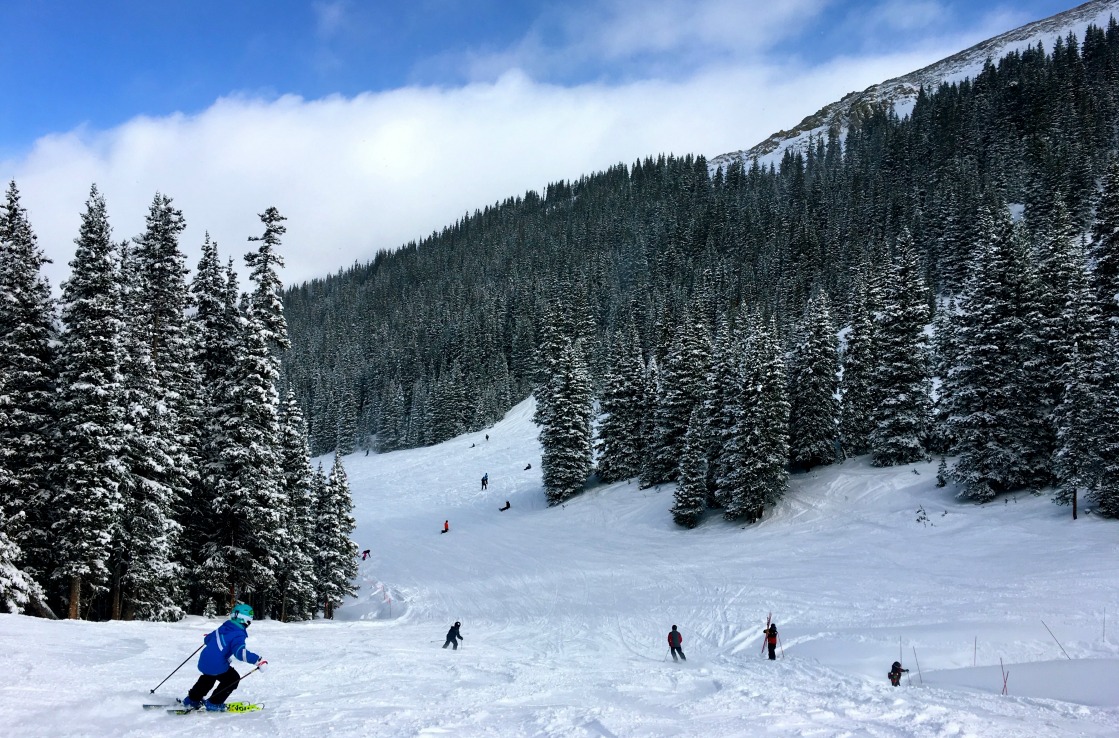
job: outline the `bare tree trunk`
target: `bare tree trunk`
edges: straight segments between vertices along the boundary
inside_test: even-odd
[[[71,579],[70,596],[69,619],[80,619],[80,605],[81,583],[80,577],[75,575]]]
[[[121,620],[122,601],[121,580],[119,572],[114,575],[113,582],[113,586],[110,594],[111,604],[111,620]]]
[[[1073,520],[1077,520],[1078,508],[1078,488],[1074,488],[1072,496],[1072,514]]]

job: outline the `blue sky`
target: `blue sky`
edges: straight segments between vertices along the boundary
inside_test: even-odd
[[[255,214],[273,203],[297,216],[290,283],[428,234],[467,211],[544,184],[660,152],[717,154],[750,146],[848,92],[925,65],[978,41],[1075,5],[1056,1],[865,0],[572,0],[568,2],[291,0],[167,2],[0,0],[0,177],[16,179],[44,245],[63,269],[85,194],[93,181],[105,192],[119,236],[133,236],[156,189],[179,199],[196,242],[205,228],[238,243],[256,230]]]

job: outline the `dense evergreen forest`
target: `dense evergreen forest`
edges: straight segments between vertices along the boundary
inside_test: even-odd
[[[536,392],[548,499],[556,503],[577,492],[593,471],[602,480],[640,477],[644,485],[677,480],[676,521],[691,526],[711,507],[731,518],[753,520],[782,495],[788,473],[862,453],[885,465],[941,456],[942,483],[955,485],[961,497],[983,501],[1008,490],[1056,488],[1055,500],[1074,503],[1085,492],[1103,514],[1119,515],[1116,332],[1119,328],[1119,167],[1115,161],[1119,104],[1119,25],[1107,25],[988,61],[976,78],[921,91],[910,115],[900,119],[889,107],[860,109],[848,130],[818,135],[804,152],[786,152],[778,167],[746,162],[713,172],[702,157],[651,157],[485,207],[426,239],[335,275],[290,289],[283,296],[292,337],[283,374],[308,420],[312,451],[389,450],[436,443],[495,422],[514,403]],[[925,327],[938,326],[931,344]]]
[[[208,236],[191,283],[178,240],[186,221],[167,195],[155,195],[142,234],[130,241],[114,242],[103,196],[93,186],[83,214],[70,274],[56,302],[41,272],[44,258],[14,182],[0,205],[0,611],[94,619],[177,619],[186,614],[225,614],[237,600],[252,603],[260,616],[292,620],[327,615],[352,592],[356,566],[350,492],[340,456],[328,474],[311,468],[305,423],[296,401],[279,395],[281,353],[289,346],[278,275],[284,218],[272,207],[260,216],[265,230],[245,259],[251,271],[251,290],[241,294],[232,263],[223,264]]]

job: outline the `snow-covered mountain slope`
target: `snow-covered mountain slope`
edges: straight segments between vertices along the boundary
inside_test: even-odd
[[[917,71],[872,86],[863,91],[850,93],[806,118],[793,128],[777,132],[750,149],[722,154],[709,160],[712,172],[721,165],[725,170],[732,162],[742,160],[747,166],[755,157],[763,164],[778,163],[787,149],[802,151],[814,135],[825,133],[834,126],[840,130],[842,137],[850,124],[857,121],[872,105],[891,104],[902,118],[911,111],[921,87],[932,90],[944,82],[952,83],[975,77],[982,69],[987,59],[995,61],[1013,51],[1020,51],[1040,43],[1050,51],[1056,39],[1072,33],[1081,40],[1088,25],[1106,28],[1112,15],[1119,20],[1119,0],[1092,0],[1074,8],[992,38]]]
[[[139,705],[183,695],[196,678],[192,659],[153,696],[149,693],[218,622],[195,617],[174,624],[57,622],[0,614],[0,646],[6,678],[0,683],[0,735],[23,736],[594,736],[1119,736],[1119,578],[1115,542],[1119,523],[1084,516],[1078,521],[1044,497],[1014,496],[983,506],[957,503],[950,490],[935,487],[935,463],[879,470],[858,459],[793,478],[789,495],[758,524],[744,529],[713,514],[694,530],[679,529],[671,521],[672,488],[640,489],[633,482],[594,487],[560,508],[544,504],[532,403],[526,400],[493,428],[428,448],[345,459],[356,503],[356,542],[373,555],[361,564],[360,591],[331,622],[254,622],[248,644],[271,662],[265,672],[247,677],[235,695],[267,704],[260,714],[172,716]],[[761,629],[771,611],[781,633],[782,657],[773,663],[761,657]],[[666,635],[674,623],[684,634],[685,664],[668,659]],[[463,648],[441,650],[447,628],[462,620]],[[897,689],[884,676],[898,657],[912,670]]]

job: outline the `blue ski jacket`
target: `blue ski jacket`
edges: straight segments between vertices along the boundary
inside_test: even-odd
[[[247,632],[242,625],[227,620],[217,629],[204,636],[205,645],[198,660],[198,669],[204,674],[216,676],[225,673],[230,667],[231,660],[235,658],[250,664],[255,664],[262,660],[260,656],[248,650],[246,646]]]

